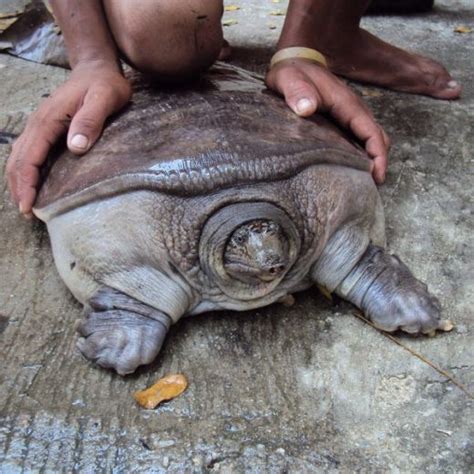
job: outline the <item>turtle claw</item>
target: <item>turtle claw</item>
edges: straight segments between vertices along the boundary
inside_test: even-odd
[[[453,330],[455,326],[455,324],[450,320],[441,320],[438,326],[438,330],[445,332],[449,332]]]
[[[452,321],[450,320],[440,320],[437,328],[430,331],[425,332],[423,333],[429,337],[435,337],[437,333],[437,331],[448,332],[452,331],[455,327]]]
[[[290,307],[294,305],[295,303],[295,299],[293,295],[291,294],[287,294],[279,299],[278,302],[279,303],[286,307]]]

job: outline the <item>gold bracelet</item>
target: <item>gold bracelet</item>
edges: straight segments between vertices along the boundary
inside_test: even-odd
[[[275,53],[271,59],[270,64],[270,68],[272,68],[278,63],[284,60],[289,59],[300,58],[309,60],[314,62],[327,68],[327,63],[326,59],[323,54],[316,50],[311,48],[303,47],[290,47],[282,49]]]

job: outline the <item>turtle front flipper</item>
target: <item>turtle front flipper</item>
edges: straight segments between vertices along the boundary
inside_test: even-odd
[[[172,321],[166,314],[150,307],[114,289],[106,287],[98,291],[89,301],[90,311],[85,319],[78,325],[78,331],[81,335],[77,345],[82,354],[102,367],[111,368],[121,375],[125,375],[134,372],[138,366],[149,364],[155,359],[161,348]]]
[[[399,329],[412,334],[419,333],[430,334],[437,330],[450,330],[450,322],[440,319],[441,309],[439,301],[429,293],[426,284],[416,279],[407,266],[397,257],[386,252],[383,248],[370,244],[358,262],[335,290],[336,294],[351,302],[361,309],[370,320],[380,329],[391,332]]]

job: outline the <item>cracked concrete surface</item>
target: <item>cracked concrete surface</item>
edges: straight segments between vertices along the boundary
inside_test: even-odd
[[[437,371],[355,317],[349,304],[331,303],[312,290],[296,296],[296,304],[289,308],[276,305],[253,312],[208,314],[181,321],[173,329],[159,358],[151,367],[125,379],[87,364],[75,349],[74,321],[81,317],[81,309],[63,285],[54,267],[44,225],[22,221],[8,198],[4,175],[1,179],[3,197],[0,208],[0,472],[350,472],[473,472],[473,400]],[[413,268],[442,302],[445,316],[457,322],[455,331],[432,338],[397,337],[402,343],[449,373],[473,392],[472,199],[471,182],[474,112],[473,35],[452,32],[460,23],[474,27],[474,8],[470,0],[454,1],[442,0],[433,13],[410,17],[373,17],[363,20],[370,30],[399,45],[428,54],[444,62],[465,87],[461,101],[445,102],[382,90],[366,99],[394,142],[387,182],[381,189],[386,210],[389,247]],[[0,142],[8,142],[9,133],[18,133],[39,101],[66,78],[67,71],[0,55]],[[283,18],[268,14],[285,3],[234,0],[242,9],[226,15],[240,22],[224,30],[234,49],[234,62],[263,73]],[[138,409],[130,394],[169,372],[183,372],[190,380],[189,389],[180,397],[151,412]],[[0,144],[0,170],[3,174],[9,144]],[[377,89],[355,86],[359,92]]]

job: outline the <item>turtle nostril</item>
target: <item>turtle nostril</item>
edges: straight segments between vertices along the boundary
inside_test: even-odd
[[[283,264],[280,264],[272,266],[269,269],[269,273],[273,275],[276,275],[281,273],[284,271],[285,267]]]

